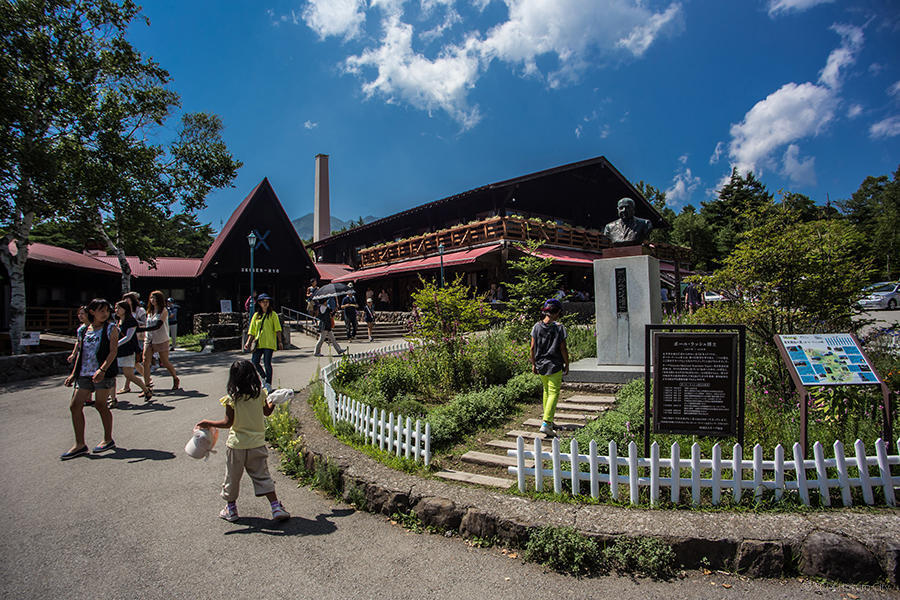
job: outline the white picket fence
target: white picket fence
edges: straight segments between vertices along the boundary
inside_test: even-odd
[[[391,412],[381,411],[345,395],[337,394],[331,383],[333,373],[340,364],[336,362],[321,368],[321,376],[324,386],[324,391],[330,414],[334,423],[343,421],[351,423],[355,431],[364,437],[366,443],[400,457],[411,458],[417,462],[423,461],[425,466],[429,466],[431,459],[431,427],[429,423]],[[368,361],[380,356],[399,355],[408,352],[413,348],[410,344],[396,344],[373,351],[348,356],[343,359],[357,362]]]
[[[756,500],[760,500],[766,490],[773,490],[775,498],[780,500],[786,491],[796,491],[804,504],[810,505],[810,490],[818,490],[820,504],[831,506],[830,489],[840,489],[843,506],[852,506],[851,488],[861,488],[864,502],[869,505],[875,504],[873,489],[882,487],[886,505],[896,506],[895,486],[900,486],[900,477],[891,475],[891,465],[900,465],[900,440],[897,441],[897,455],[888,455],[888,446],[880,439],[875,442],[876,457],[867,457],[864,442],[856,440],[853,456],[846,456],[842,442],[834,442],[834,458],[826,459],[823,445],[817,441],[813,447],[813,460],[803,460],[801,446],[795,443],[793,447],[793,460],[785,462],[785,450],[780,444],[775,448],[774,460],[763,460],[763,448],[759,445],[754,446],[752,460],[743,460],[741,445],[734,445],[731,459],[723,459],[721,445],[713,445],[711,459],[701,459],[699,443],[692,444],[690,460],[681,458],[679,444],[672,444],[670,457],[660,457],[658,444],[653,442],[649,458],[640,457],[636,443],[629,442],[627,456],[619,456],[616,442],[610,441],[607,454],[599,455],[596,441],[591,441],[587,455],[580,454],[577,440],[572,439],[569,453],[561,453],[558,437],[552,440],[550,452],[544,452],[541,438],[534,439],[534,450],[525,450],[525,439],[519,436],[516,450],[508,450],[508,456],[516,456],[517,466],[508,467],[509,472],[517,476],[519,490],[525,492],[527,477],[533,477],[535,489],[542,492],[545,478],[552,478],[554,493],[563,493],[563,480],[571,481],[571,494],[581,494],[582,484],[588,484],[592,498],[598,498],[601,485],[608,486],[611,498],[619,500],[621,484],[627,486],[631,504],[638,504],[640,487],[648,487],[651,505],[658,504],[661,488],[669,488],[672,503],[679,503],[682,488],[690,488],[692,505],[700,505],[702,488],[712,488],[712,505],[720,504],[723,493],[731,492],[735,502],[740,501],[744,490],[751,490]],[[540,457],[533,468],[526,468],[526,460]],[[671,477],[660,477],[660,468],[670,469]],[[723,479],[723,470],[732,470],[732,479]],[[837,479],[829,478],[828,469],[837,470]],[[808,478],[806,470],[815,470],[816,477]],[[877,467],[879,475],[870,475],[870,467]],[[562,470],[562,463],[572,463],[569,470]],[[582,463],[590,466],[587,472],[580,471]],[[688,470],[690,477],[681,477],[682,470]],[[543,468],[545,460],[551,463],[551,469]],[[744,478],[745,471],[752,476],[748,479]],[[619,472],[623,467],[627,474]]]

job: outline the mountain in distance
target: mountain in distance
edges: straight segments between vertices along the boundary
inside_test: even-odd
[[[297,231],[301,239],[306,240],[313,237],[314,213],[310,213],[293,220],[292,223]],[[349,222],[333,216],[331,218],[331,231],[337,231],[349,226]],[[367,224],[378,219],[372,215],[363,217],[363,221]]]

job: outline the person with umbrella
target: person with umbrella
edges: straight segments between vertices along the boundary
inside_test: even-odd
[[[315,348],[314,356],[321,356],[321,346],[326,341],[334,347],[338,355],[343,354],[345,350],[340,347],[335,338],[333,332],[334,323],[333,315],[338,305],[337,298],[344,296],[351,292],[353,288],[341,283],[329,283],[319,289],[312,299],[321,303],[318,308],[319,339]]]
[[[351,282],[349,293],[343,299],[341,303],[346,330],[347,340],[355,339],[357,333],[358,326],[357,315],[357,311],[358,307],[354,291]]]

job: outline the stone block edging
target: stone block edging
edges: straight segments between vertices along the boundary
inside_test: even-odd
[[[682,567],[730,569],[754,577],[777,577],[794,572],[852,583],[885,580],[894,586],[900,585],[900,509],[843,509],[806,513],[754,513],[626,508],[604,505],[578,505],[538,501],[501,492],[427,479],[395,471],[340,442],[321,426],[306,400],[307,393],[300,393],[291,404],[291,413],[300,420],[299,432],[304,441],[302,451],[307,468],[312,469],[316,460],[328,459],[340,469],[344,492],[353,486],[364,491],[369,511],[389,516],[396,512],[414,512],[424,525],[456,531],[464,537],[493,538],[505,546],[523,547],[532,531],[545,526],[570,526],[595,539],[607,541],[622,537],[655,537],[671,545]]]
[[[36,378],[66,376],[71,372],[73,366],[66,361],[71,351],[57,351],[51,352],[17,355],[0,357],[0,384],[12,383]]]

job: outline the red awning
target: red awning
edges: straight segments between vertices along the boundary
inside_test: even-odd
[[[364,280],[393,275],[400,273],[439,268],[441,264],[440,254],[426,258],[416,259],[355,271],[334,279],[332,283]],[[492,245],[445,253],[443,257],[443,265],[447,267],[473,263],[480,257],[499,249],[499,244]]]
[[[315,265],[318,272],[320,280],[330,282],[353,271],[349,265],[334,263],[316,263]]]
[[[599,254],[567,249],[541,247],[537,251],[528,253],[543,258],[553,258],[555,264],[573,266],[591,267],[594,261],[603,257]]]

